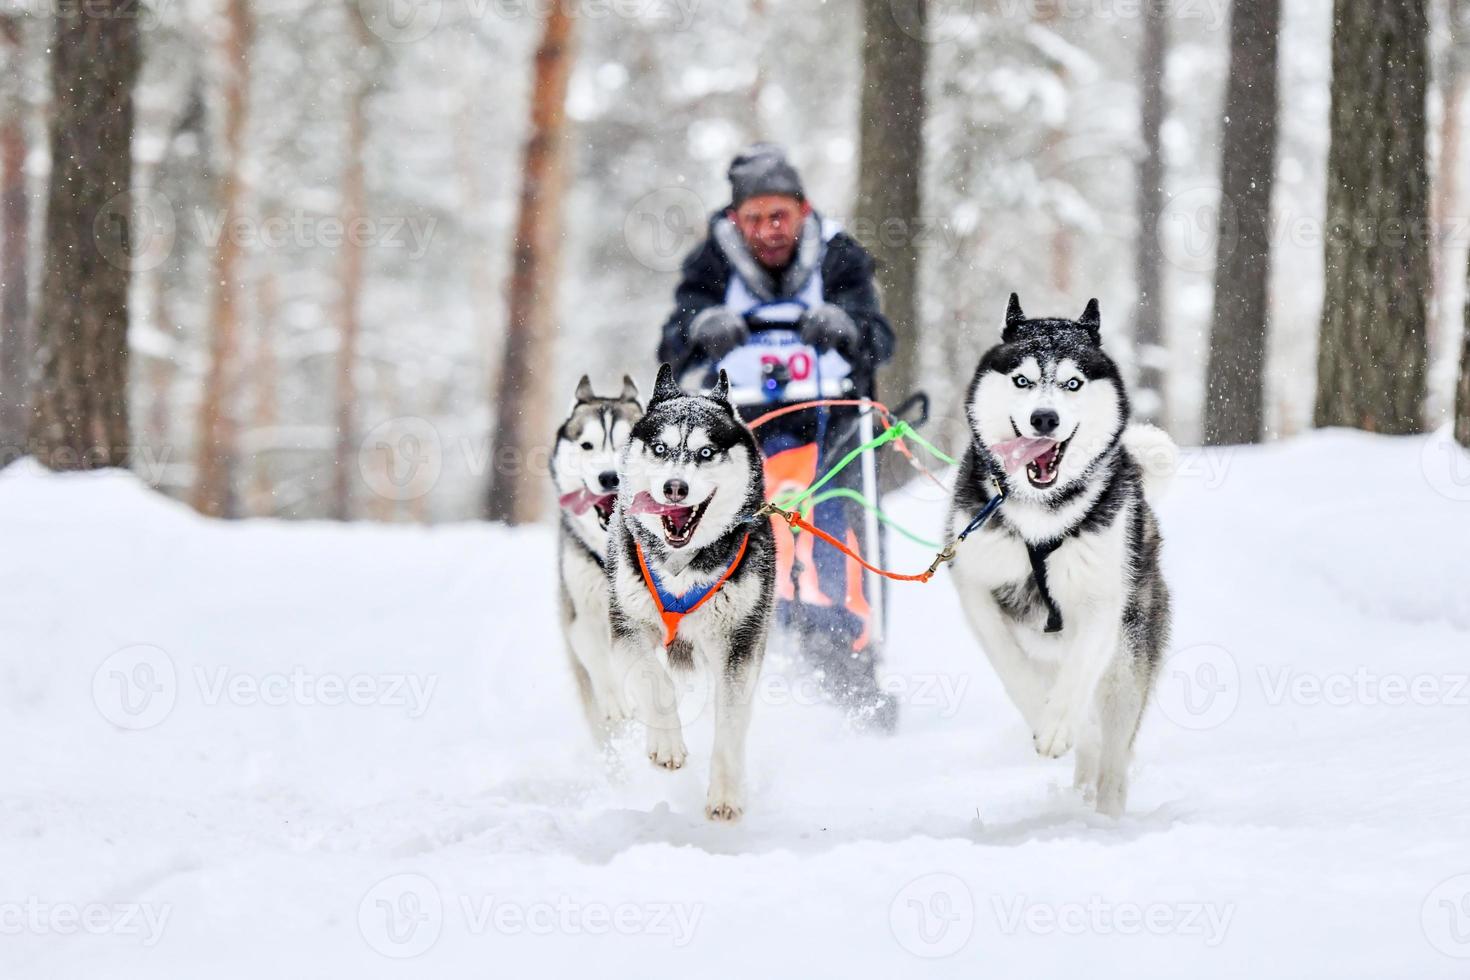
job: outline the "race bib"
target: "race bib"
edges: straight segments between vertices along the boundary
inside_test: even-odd
[[[743,404],[759,401],[791,401],[822,397],[832,397],[846,389],[852,366],[836,351],[819,352],[812,345],[803,343],[795,330],[765,329],[755,333],[747,343],[729,353],[717,365],[726,372],[730,382],[732,402]]]

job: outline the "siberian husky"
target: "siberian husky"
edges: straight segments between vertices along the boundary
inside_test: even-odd
[[[635,383],[625,375],[621,394],[614,398],[594,395],[589,379],[584,375],[577,387],[569,415],[558,431],[550,467],[560,506],[558,563],[562,631],[582,704],[595,736],[603,737],[624,716],[610,664],[610,635],[607,574],[605,566],[607,535],[617,493],[617,463],[634,424],[642,413]]]
[[[1079,320],[1025,318],[1016,294],[1011,295],[1000,342],[982,357],[965,399],[971,441],[961,463],[948,521],[949,535],[965,527],[998,491],[1005,497],[986,525],[958,549],[952,572],[968,621],[1006,689],[1031,728],[1038,754],[1055,758],[1075,747],[1075,786],[1105,814],[1117,816],[1125,809],[1130,751],[1169,633],[1171,600],[1160,570],[1160,531],[1149,501],[1175,467],[1177,451],[1168,436],[1152,426],[1129,425],[1129,402],[1116,365],[1101,348],[1098,302],[1091,299]]]
[[[708,396],[687,395],[678,387],[669,364],[661,367],[645,415],[634,425],[618,471],[618,494],[608,544],[613,659],[623,680],[624,702],[647,727],[647,753],[655,766],[678,770],[687,758],[671,674],[702,667],[711,681],[715,712],[715,736],[705,815],[711,820],[734,821],[743,814],[744,749],[754,694],[773,607],[776,550],[769,519],[754,516],[764,502],[762,458],[754,438],[731,407],[725,373]]]

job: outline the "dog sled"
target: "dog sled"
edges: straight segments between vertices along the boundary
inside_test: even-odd
[[[772,518],[777,543],[776,632],[798,650],[828,698],[845,708],[859,727],[890,731],[896,722],[896,701],[878,687],[876,673],[886,635],[887,581],[863,566],[886,564],[885,525],[878,519],[879,475],[875,452],[863,452],[798,505],[800,515],[827,536],[804,532],[779,518]],[[858,389],[852,366],[840,353],[804,343],[794,325],[803,307],[788,301],[756,306],[746,316],[751,339],[717,361],[686,363],[678,373],[686,388],[708,390],[723,369],[730,381],[729,397],[744,421],[752,426],[763,454],[766,500],[786,507],[832,469],[846,454],[875,440],[879,408]],[[906,409],[927,416],[927,401],[921,394],[905,402]],[[848,554],[829,542],[842,542]]]

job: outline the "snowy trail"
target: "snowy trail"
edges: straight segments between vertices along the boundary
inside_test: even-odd
[[[856,736],[775,657],[752,728],[750,810],[738,827],[711,826],[701,816],[710,726],[697,718],[686,770],[654,772],[630,736],[610,760],[592,749],[575,706],[555,625],[551,537],[545,530],[208,523],[122,476],[44,477],[24,463],[0,473],[0,820],[0,977],[480,977],[528,971],[658,977],[679,968],[707,975],[1180,976],[1457,977],[1470,971],[1470,466],[1436,437],[1394,440],[1332,431],[1258,449],[1193,453],[1161,513],[1176,611],[1174,653],[1140,736],[1129,813],[1116,823],[1090,814],[1070,793],[1071,759],[1043,763],[967,632],[948,583],[897,589],[888,677],[904,704],[895,738]],[[917,497],[897,505],[917,527],[937,525],[941,506]],[[930,556],[900,543],[893,564],[922,567]]]

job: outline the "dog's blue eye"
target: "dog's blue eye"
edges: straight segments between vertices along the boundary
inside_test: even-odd
[[[1080,379],[1074,378],[1067,381],[1064,386],[1069,391],[1078,391],[1083,386],[1083,382]]]
[[[653,444],[651,448],[655,456],[662,457],[667,454],[667,448],[663,443],[659,442]]]
[[[714,453],[711,447],[706,446],[700,449],[698,453],[698,458],[703,461],[707,461],[713,458]]]
[[[1013,378],[1015,386],[1023,389],[1029,387],[1031,383],[1024,375],[1018,375]]]

